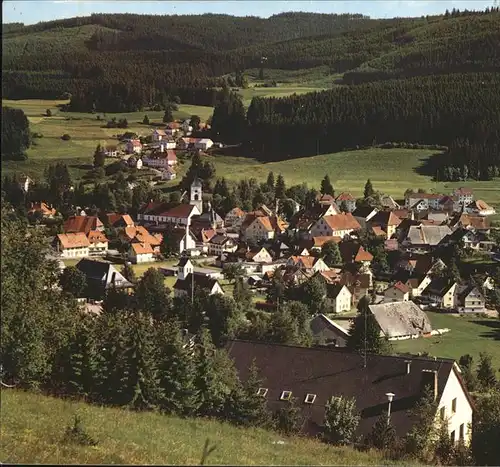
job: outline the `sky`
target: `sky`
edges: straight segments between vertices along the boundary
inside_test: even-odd
[[[286,11],[299,11],[321,13],[360,13],[375,18],[381,18],[430,15],[444,13],[446,9],[484,10],[487,6],[493,6],[495,0],[398,0],[334,1],[324,0],[278,1],[274,0],[202,1],[191,0],[185,1],[131,1],[117,0],[113,1],[63,0],[52,1],[42,0],[31,1],[27,0],[6,0],[2,2],[3,23],[18,22],[28,24],[78,16],[87,16],[93,13],[131,13],[142,14],[177,15],[210,13],[227,14],[237,16],[255,16],[266,17]]]

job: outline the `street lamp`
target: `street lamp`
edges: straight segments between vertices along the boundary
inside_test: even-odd
[[[386,395],[388,399],[388,403],[387,420],[387,425],[391,424],[390,423],[391,409],[391,404],[395,396],[395,394],[393,393],[386,393]]]

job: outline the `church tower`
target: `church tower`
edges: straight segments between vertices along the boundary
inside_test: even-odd
[[[190,204],[196,206],[200,212],[200,214],[201,214],[203,210],[202,191],[202,184],[200,180],[196,177],[195,178],[192,183],[190,189]]]

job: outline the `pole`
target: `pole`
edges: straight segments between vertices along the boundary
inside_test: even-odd
[[[364,310],[364,348],[363,363],[363,367],[366,368],[366,360],[367,354],[366,356],[367,350],[367,310]]]
[[[391,408],[391,400],[389,400],[388,403],[387,421],[387,426],[391,425],[390,424]]]

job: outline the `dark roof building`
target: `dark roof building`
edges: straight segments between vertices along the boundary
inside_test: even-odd
[[[227,349],[243,382],[247,380],[253,360],[257,367],[269,408],[274,411],[283,407],[284,392],[289,391],[300,407],[305,420],[303,431],[312,436],[321,432],[324,421],[325,406],[332,396],[343,396],[354,398],[361,417],[357,434],[363,436],[368,435],[378,418],[386,414],[388,407],[387,393],[395,394],[391,409],[391,422],[398,436],[404,436],[416,421],[408,414],[429,387],[439,405],[443,403],[442,396],[446,388],[461,406],[468,405],[468,418],[472,419],[472,403],[453,360],[412,357],[410,363],[407,357],[395,356],[367,355],[365,368],[363,356],[340,348],[335,349],[320,347],[310,348],[234,340],[228,342]],[[455,389],[451,390],[452,382]]]

